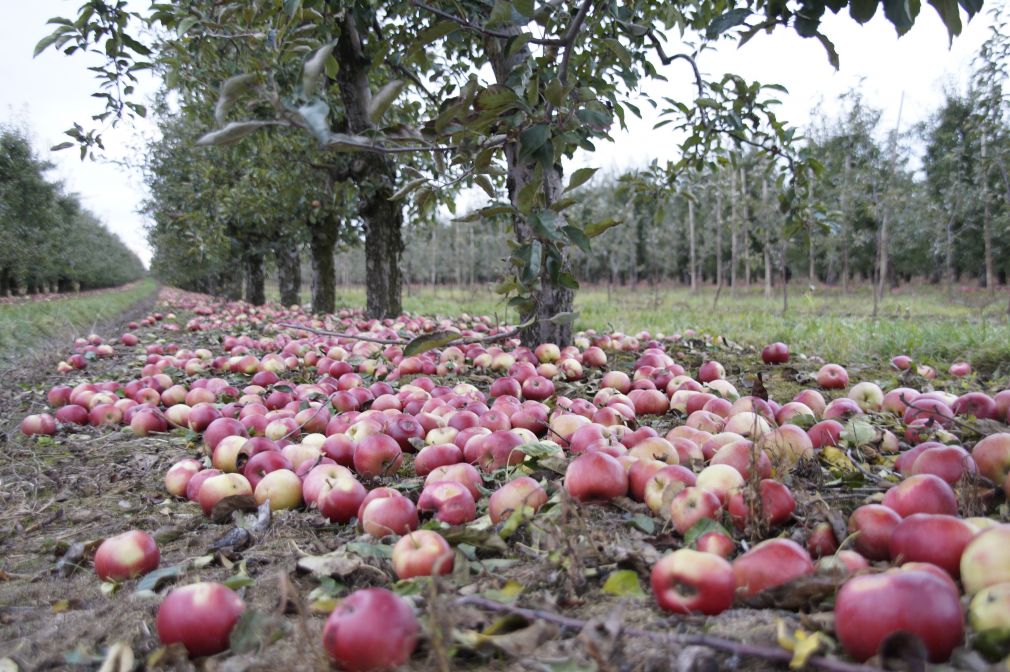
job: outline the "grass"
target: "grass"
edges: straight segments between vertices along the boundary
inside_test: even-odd
[[[148,278],[123,288],[79,296],[72,295],[51,300],[18,303],[0,306],[0,358],[9,359],[27,347],[37,346],[41,342],[47,343],[64,336],[75,336],[88,333],[100,322],[115,317],[157,290],[157,285],[153,279]],[[101,334],[108,339],[111,334]]]
[[[965,359],[988,373],[1010,369],[1010,326],[1006,313],[1007,294],[1001,291],[993,298],[983,291],[961,289],[949,300],[942,288],[930,286],[906,286],[894,291],[881,302],[876,320],[872,316],[872,294],[869,287],[855,287],[845,296],[839,288],[797,286],[790,286],[789,309],[783,315],[781,294],[766,300],[760,288],[738,290],[734,295],[724,290],[715,304],[716,289],[707,286],[695,294],[684,288],[667,286],[628,288],[587,287],[576,294],[577,328],[671,334],[689,329],[726,338],[739,344],[759,347],[773,341],[786,341],[794,351],[818,355],[828,360],[843,363],[882,359],[901,353],[945,369],[954,360]],[[414,287],[404,293],[404,307],[407,312],[451,316],[462,312],[495,315],[504,321],[516,321],[515,313],[506,310],[501,299],[486,288]],[[343,287],[338,290],[338,304],[349,307],[364,306],[364,287]]]

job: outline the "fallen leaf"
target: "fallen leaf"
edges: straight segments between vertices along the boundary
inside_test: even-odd
[[[357,571],[363,564],[361,559],[338,551],[320,556],[308,556],[301,558],[297,561],[297,570],[304,573],[308,573],[314,576],[321,577],[343,578]]]
[[[642,596],[645,594],[640,584],[638,574],[632,570],[618,570],[611,573],[608,577],[603,586],[603,592],[620,597],[625,596]]]

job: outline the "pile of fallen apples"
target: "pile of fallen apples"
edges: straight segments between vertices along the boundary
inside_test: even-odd
[[[871,381],[851,385],[844,367],[827,363],[816,374],[817,389],[805,389],[787,403],[740,394],[717,361],[705,361],[692,378],[676,360],[678,339],[587,332],[567,348],[548,343],[529,350],[487,319],[465,316],[457,322],[405,316],[395,321],[369,321],[347,312],[320,320],[284,309],[252,309],[242,304],[191,305],[190,332],[256,326],[266,335],[223,336],[220,353],[157,342],[144,346],[132,331],[119,340],[126,353],[143,352],[139,375],[135,380],[57,385],[47,395],[54,412],[28,416],[21,425],[25,435],[54,435],[62,425],[127,426],[140,436],[182,427],[200,435],[203,453],[174,464],[163,477],[169,495],[190,500],[209,515],[224,498],[245,495],[273,508],[312,510],[336,523],[355,524],[372,537],[397,536],[391,566],[400,579],[452,572],[454,551],[438,530],[418,528],[426,517],[450,526],[466,525],[485,513],[498,526],[514,515],[531,518],[555,496],[600,506],[623,496],[645,504],[655,517],[691,542],[665,556],[652,568],[651,588],[659,608],[678,614],[717,614],[761,593],[817,572],[846,577],[835,599],[835,633],[850,657],[863,662],[899,631],[920,638],[932,662],[946,661],[966,637],[964,593],[972,635],[1010,634],[1010,526],[987,517],[959,517],[959,501],[978,498],[992,511],[1002,496],[1010,496],[1010,433],[992,433],[970,447],[959,445],[958,428],[974,419],[1007,421],[1010,392],[953,394],[902,387],[885,392]],[[346,670],[385,669],[408,661],[420,632],[409,604],[382,587],[353,592],[331,614],[322,637],[325,650]],[[803,465],[856,468],[852,451],[882,459],[879,473],[895,482],[879,499],[854,509],[844,530],[823,522],[801,533],[787,529],[797,504],[785,478]],[[222,652],[244,605],[238,594],[221,584],[199,583],[172,589],[160,606],[156,628],[163,643],[182,643],[193,657]],[[130,579],[157,568],[160,552],[149,534],[134,530],[104,541],[95,554],[95,571],[104,581]],[[406,355],[403,347],[371,341],[456,330],[460,342]],[[562,483],[533,479],[526,467],[546,453],[567,460]],[[118,352],[94,336],[80,340],[67,366]],[[557,383],[594,380],[592,399],[557,395]],[[416,501],[390,485],[371,486],[413,476],[425,477]],[[776,342],[760,353],[765,365],[789,362],[788,346]],[[453,377],[470,372],[489,376],[486,390]],[[661,416],[678,420],[662,435],[647,424]],[[614,357],[632,364],[629,371],[606,368]],[[297,316],[308,330],[275,325]],[[157,328],[164,316],[157,313],[138,326]],[[970,366],[957,362],[950,375],[970,375]],[[895,357],[895,369],[913,367],[909,357]],[[934,379],[936,370],[919,366],[918,375]],[[747,545],[757,529],[767,540]],[[509,479],[487,496],[486,486]]]

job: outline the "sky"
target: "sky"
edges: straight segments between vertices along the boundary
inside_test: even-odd
[[[731,71],[751,80],[781,84],[790,89],[778,114],[795,125],[805,127],[818,118],[837,116],[839,96],[858,88],[869,104],[883,111],[882,126],[890,130],[899,120],[902,131],[927,118],[942,101],[945,88],[964,89],[974,56],[988,35],[989,21],[986,13],[976,16],[949,48],[945,26],[926,2],[912,30],[899,40],[892,26],[879,14],[861,27],[844,14],[826,17],[822,30],[834,41],[842,60],[839,72],[830,65],[822,47],[814,40],[800,38],[790,29],[781,29],[771,35],[760,34],[740,49],[731,41],[703,54],[698,65],[707,75]],[[142,215],[137,212],[146,194],[141,176],[135,167],[145,139],[156,133],[151,123],[105,130],[106,162],[81,161],[75,149],[52,153],[47,148],[68,139],[62,133],[76,121],[86,126],[90,116],[102,111],[102,102],[90,96],[96,86],[83,58],[69,58],[50,49],[33,59],[34,44],[51,30],[44,24],[49,17],[73,14],[80,3],[76,0],[0,0],[8,28],[0,47],[0,122],[28,127],[38,152],[56,165],[50,176],[63,182],[66,190],[80,195],[82,202],[146,262],[150,259]],[[596,166],[615,172],[647,164],[654,157],[663,161],[676,155],[676,139],[667,131],[651,129],[657,120],[644,108],[646,119],[630,121],[628,133],[614,132],[615,144],[600,143],[594,155],[576,157],[575,164]],[[693,83],[689,69],[680,61],[664,68],[670,83],[651,85],[653,93],[688,99]],[[153,93],[157,82],[145,81],[140,90]],[[678,50],[676,44],[669,45],[668,54]]]

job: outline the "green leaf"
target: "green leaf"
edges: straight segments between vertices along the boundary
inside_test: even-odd
[[[531,280],[539,275],[541,268],[542,254],[543,250],[542,243],[538,240],[533,240],[530,245],[530,256],[529,263],[526,269],[526,275]]]
[[[622,221],[611,218],[601,221],[591,223],[585,226],[584,231],[589,238],[594,238],[602,234],[607,230],[616,226],[622,223]]]
[[[528,163],[533,157],[536,151],[540,149],[550,138],[550,130],[548,124],[536,124],[524,130],[519,136],[520,148],[518,159],[520,163]]]
[[[746,8],[737,8],[728,11],[712,20],[707,29],[706,33],[708,38],[712,39],[717,37],[723,33],[745,22],[751,16],[751,11]]]
[[[288,14],[289,18],[293,19],[301,7],[302,3],[302,0],[285,0],[284,5],[284,11]]]
[[[644,596],[645,594],[641,586],[638,575],[634,570],[617,570],[610,574],[604,584],[602,589],[605,593],[619,597],[630,596]]]
[[[494,84],[480,91],[474,100],[473,106],[475,110],[482,112],[493,112],[500,113],[519,104],[519,98],[514,91],[502,85]]]
[[[567,225],[562,228],[562,230],[570,241],[586,254],[591,254],[591,247],[590,240],[582,230],[572,225]]]
[[[320,143],[327,142],[331,135],[328,118],[329,110],[329,106],[321,99],[318,98],[302,106],[298,109],[298,113]]]
[[[684,537],[686,547],[692,547],[700,537],[709,532],[717,532],[723,534],[732,540],[732,536],[724,527],[714,520],[706,518],[700,520],[687,530]]]
[[[375,144],[368,136],[352,135],[341,133],[330,133],[324,143],[324,147],[331,150],[349,152],[355,152],[367,150],[375,146]]]
[[[579,312],[560,312],[548,318],[547,322],[554,325],[569,324],[573,323],[579,317]]]
[[[535,234],[542,238],[552,240],[562,240],[556,226],[557,214],[548,210],[530,215],[528,221]]]
[[[487,175],[475,175],[474,181],[490,198],[494,198],[496,194],[494,187],[490,179]]]
[[[528,18],[533,18],[535,9],[534,4],[534,0],[513,0],[513,6],[519,13]]]
[[[647,534],[654,534],[656,525],[653,517],[643,514],[636,514],[628,519],[627,523],[632,526]]]
[[[962,29],[962,24],[960,18],[958,0],[928,0],[929,4],[936,10],[944,24],[947,28],[950,42],[952,43],[953,38],[961,33]]]
[[[138,582],[136,588],[137,592],[149,591],[154,592],[165,582],[172,580],[182,575],[184,568],[182,564],[159,568],[145,575]]]
[[[872,442],[876,437],[876,430],[870,423],[863,420],[856,419],[852,419],[847,422],[845,427],[840,434],[841,439],[851,446],[856,447],[862,446]]]
[[[367,113],[369,118],[372,123],[378,123],[389,108],[404,88],[405,84],[404,80],[392,80],[386,84],[372,96],[367,108]]]
[[[336,42],[330,42],[317,50],[312,57],[308,59],[303,67],[302,84],[302,93],[305,98],[310,98],[315,97],[319,82],[324,71],[327,60],[335,47]]]
[[[598,170],[598,168],[582,168],[577,170],[573,173],[565,190],[565,192],[575,189],[590,180]]]
[[[49,151],[60,151],[72,147],[76,143],[68,142],[64,142],[51,147]]]
[[[865,23],[873,17],[877,10],[878,0],[851,0],[849,7],[850,16],[859,23]]]
[[[602,41],[603,45],[612,51],[623,66],[630,67],[632,60],[631,54],[628,51],[616,38],[607,38]]]
[[[833,43],[825,34],[817,32],[816,36],[824,48],[827,54],[829,62],[837,71],[840,66],[840,59],[837,51]]]
[[[275,122],[263,121],[245,121],[243,122],[231,122],[221,129],[207,133],[196,141],[196,146],[209,146],[213,145],[220,146],[233,144],[260,129],[267,126],[275,125]]]
[[[460,338],[460,333],[451,331],[441,331],[421,335],[413,339],[404,347],[403,354],[404,357],[420,354],[427,351],[447,345]]]
[[[544,92],[544,96],[550,103],[556,107],[560,107],[564,102],[564,87],[560,80],[555,78],[546,85]]]
[[[36,57],[55,42],[61,35],[62,31],[58,30],[40,40],[36,45],[33,52],[33,58]]]
[[[459,28],[458,24],[452,21],[442,21],[420,32],[413,42],[412,51],[422,48],[426,45],[447,35],[455,31]]]
[[[255,583],[254,579],[244,574],[236,574],[223,581],[223,584],[233,590],[235,590],[252,585]]]
[[[884,10],[886,18],[894,25],[899,35],[903,35],[912,27],[920,9],[920,4],[919,0],[884,0]]]
[[[181,38],[195,25],[199,22],[199,18],[191,16],[188,16],[180,21],[176,29],[177,37]]]

